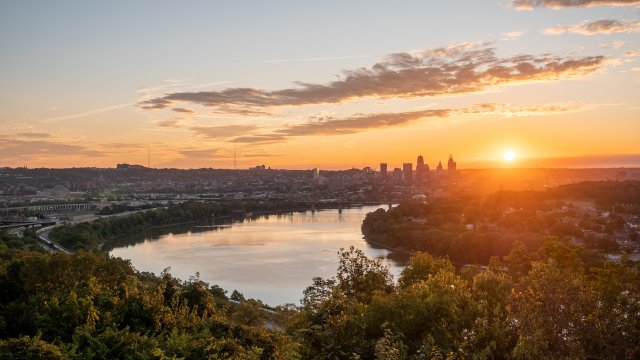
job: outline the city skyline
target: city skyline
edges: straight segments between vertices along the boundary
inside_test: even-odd
[[[275,168],[308,169],[337,169],[375,167],[382,161],[389,163],[389,172],[421,153],[432,171],[454,153],[459,169],[490,167],[640,167],[640,99],[637,95],[640,78],[640,2],[634,1],[509,0],[447,4],[413,1],[400,4],[376,1],[306,3],[243,1],[230,3],[194,1],[184,3],[140,1],[133,4],[25,1],[0,3],[0,83],[0,167],[112,167],[121,162],[161,168],[248,168],[262,163]]]

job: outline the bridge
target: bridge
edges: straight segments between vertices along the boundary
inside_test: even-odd
[[[44,227],[57,224],[55,221],[6,221],[0,220],[0,229],[8,229],[24,227],[27,228],[36,226],[40,226]]]
[[[91,202],[93,203],[80,203],[58,204],[27,205],[11,207],[7,207],[0,209],[0,212],[8,212],[12,210],[29,210],[47,213],[55,212],[68,211],[74,211],[93,210],[98,208],[99,203]]]

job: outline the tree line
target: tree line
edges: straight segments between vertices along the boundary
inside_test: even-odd
[[[379,260],[367,258],[361,251],[352,248],[338,252],[339,264],[334,278],[314,278],[304,292],[300,305],[279,306],[272,314],[262,311],[260,302],[246,299],[236,291],[231,297],[239,302],[229,302],[225,290],[201,281],[197,274],[185,282],[174,278],[166,271],[158,276],[135,271],[129,262],[103,253],[49,254],[0,245],[0,359],[387,359],[406,360],[429,359],[634,359],[640,357],[640,266],[631,262],[612,262],[600,257],[585,256],[585,249],[554,238],[545,238],[537,250],[531,250],[519,241],[503,260],[493,258],[485,270],[478,267],[456,268],[449,260],[417,252],[396,281]]]
[[[125,235],[134,234],[153,227],[190,222],[228,218],[236,216],[242,217],[249,212],[288,212],[301,209],[295,203],[283,201],[265,202],[243,201],[228,201],[215,203],[195,202],[187,202],[135,213],[128,216],[103,218],[90,222],[73,225],[66,225],[55,228],[50,232],[49,237],[70,250],[94,250],[101,246],[109,247],[116,237]]]
[[[487,264],[492,256],[505,257],[512,249],[514,243],[519,241],[534,249],[540,246],[542,238],[549,235],[579,239],[590,249],[606,252],[617,251],[619,247],[611,235],[616,231],[625,229],[625,222],[620,213],[635,214],[640,206],[640,181],[613,182],[604,181],[600,182],[587,182],[565,185],[544,191],[499,191],[484,198],[468,196],[456,196],[434,199],[427,203],[404,203],[387,211],[380,209],[367,215],[362,225],[362,231],[368,242],[399,250],[427,252],[437,256],[447,256],[456,264]],[[564,201],[569,199],[592,200],[599,209],[608,213],[607,218],[579,211],[569,204],[562,212]],[[587,236],[582,230],[587,230],[610,236]]]

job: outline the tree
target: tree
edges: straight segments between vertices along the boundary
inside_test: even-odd
[[[0,360],[62,360],[68,358],[62,354],[62,353],[58,347],[54,345],[42,340],[38,337],[33,337],[25,336],[20,338],[14,338],[6,340],[0,340]]]
[[[375,292],[391,293],[393,290],[393,279],[388,269],[378,260],[369,259],[362,251],[351,246],[349,250],[340,249],[338,254],[339,262],[337,273],[337,288],[341,290],[347,298],[351,298],[363,303],[367,303],[371,298]]]

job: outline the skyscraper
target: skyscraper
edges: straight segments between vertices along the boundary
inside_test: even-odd
[[[422,155],[419,155],[417,159],[416,173],[415,177],[416,181],[417,184],[421,184],[424,180],[424,160]]]
[[[440,181],[442,177],[443,171],[443,167],[441,162],[440,160],[436,169],[436,181]]]
[[[457,163],[453,160],[453,156],[451,155],[449,156],[448,165],[448,175],[450,178],[454,178],[456,176],[457,172]]]
[[[413,183],[413,170],[412,163],[403,163],[403,176],[406,183],[409,184]]]
[[[380,163],[380,174],[382,177],[386,177],[387,175],[387,163]]]

